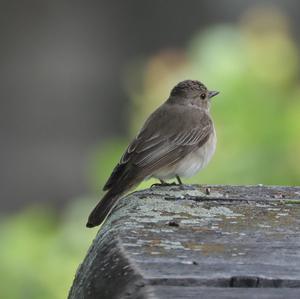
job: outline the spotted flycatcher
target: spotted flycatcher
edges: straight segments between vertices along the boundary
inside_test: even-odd
[[[151,177],[159,179],[163,184],[166,179],[177,178],[179,184],[181,184],[180,177],[188,177],[192,176],[206,166],[215,152],[216,144],[216,134],[213,122],[209,112],[211,98],[219,93],[215,91],[209,91],[201,82],[193,80],[186,80],[179,83],[173,88],[169,97],[159,108],[154,111],[146,121],[142,128],[133,141],[131,142],[110,176],[103,189],[106,193],[102,199],[93,210],[88,218],[87,227],[93,227],[101,224],[105,219],[117,202],[120,197],[142,181]]]

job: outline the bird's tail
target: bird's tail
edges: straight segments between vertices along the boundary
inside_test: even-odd
[[[112,193],[108,191],[101,200],[92,211],[89,216],[88,221],[86,225],[86,227],[91,228],[100,225],[106,218],[108,216],[120,197],[120,194],[118,194]]]

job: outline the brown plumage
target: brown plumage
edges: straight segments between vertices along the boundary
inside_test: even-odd
[[[93,227],[101,224],[117,202],[121,195],[125,193],[145,179],[152,177],[163,179],[168,179],[177,176],[188,176],[206,165],[214,151],[215,143],[215,133],[213,123],[209,115],[209,99],[218,92],[209,92],[203,84],[198,81],[187,80],[180,83],[174,87],[168,100],[155,111],[149,117],[136,137],[130,144],[114,169],[103,189],[107,192],[89,216],[87,227]],[[204,151],[198,152],[203,147]]]

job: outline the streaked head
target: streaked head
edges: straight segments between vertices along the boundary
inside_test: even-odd
[[[177,84],[171,91],[170,97],[168,101],[178,104],[186,104],[184,103],[195,105],[204,108],[209,109],[209,103],[212,97],[213,97],[220,93],[216,91],[209,91],[204,84],[199,81],[195,80],[186,80]]]

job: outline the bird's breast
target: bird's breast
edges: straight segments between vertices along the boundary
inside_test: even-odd
[[[190,177],[194,175],[208,164],[212,157],[215,151],[216,147],[216,142],[217,140],[215,130],[210,136],[207,142],[204,144],[197,150],[189,154],[178,163],[176,171],[178,176],[186,177]]]
[[[175,177],[177,174],[181,177],[190,177],[194,175],[208,164],[212,157],[215,151],[217,139],[215,129],[205,144],[204,144],[196,150],[190,153],[176,164],[168,168],[162,169],[157,173],[152,176],[161,179],[169,179]]]

